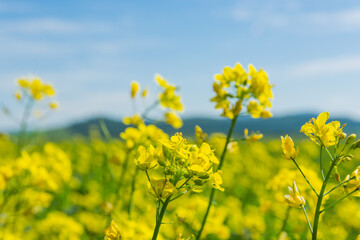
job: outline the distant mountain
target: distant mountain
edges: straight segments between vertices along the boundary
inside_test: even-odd
[[[262,133],[267,137],[278,137],[282,135],[288,134],[295,137],[300,136],[300,129],[302,125],[316,115],[314,114],[300,114],[298,115],[280,117],[276,117],[268,119],[253,119],[249,117],[239,118],[234,131],[235,135],[242,135],[244,128],[248,128],[250,132],[253,131],[258,131]],[[191,118],[183,119],[183,127],[175,130],[170,126],[162,122],[156,125],[169,134],[173,134],[177,132],[181,132],[186,136],[194,136],[194,126],[199,125],[205,132],[210,133],[220,132],[227,133],[230,124],[230,120],[222,118],[205,118],[197,117],[195,118]],[[90,129],[95,127],[99,128],[99,120],[102,118],[95,118],[73,124],[63,129],[60,129],[49,131],[47,135],[49,136],[53,133],[60,136],[72,136],[77,135],[88,136]],[[114,137],[118,137],[120,132],[124,131],[127,126],[120,121],[107,118],[103,119],[113,138]],[[337,118],[342,124],[346,122],[345,132],[352,133],[360,133],[360,123],[347,118]]]

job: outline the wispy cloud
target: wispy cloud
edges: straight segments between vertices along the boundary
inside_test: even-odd
[[[352,9],[345,9],[334,11],[302,11],[297,1],[288,1],[286,2],[278,1],[274,3],[260,4],[255,4],[251,2],[247,2],[237,5],[232,9],[230,10],[232,18],[236,21],[244,23],[249,23],[251,28],[260,28],[264,30],[267,28],[278,28],[301,29],[302,31],[306,30],[310,32],[316,30],[323,32],[360,31],[360,6]]]
[[[328,58],[311,60],[306,62],[301,63],[290,68],[288,72],[289,75],[294,76],[302,77],[309,76],[326,76],[339,74],[356,73],[360,73],[360,56],[342,56],[338,57]]]
[[[32,18],[28,19],[14,20],[0,21],[0,32],[5,33],[35,34],[43,33],[60,34],[78,34],[101,33],[110,32],[114,29],[110,25],[99,22],[86,22],[65,20],[54,18]]]

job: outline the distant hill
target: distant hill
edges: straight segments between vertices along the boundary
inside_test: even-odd
[[[253,119],[249,117],[239,118],[235,130],[235,135],[242,135],[244,128],[248,128],[250,132],[253,131],[259,131],[267,137],[278,137],[282,135],[288,134],[294,137],[300,136],[300,129],[302,125],[316,115],[314,114],[300,114],[298,115],[280,117],[276,117],[268,119]],[[210,133],[220,132],[227,133],[230,124],[230,120],[222,118],[205,118],[197,117],[195,118],[191,118],[183,119],[183,127],[175,130],[169,125],[162,123],[157,124],[161,129],[169,134],[173,134],[177,132],[181,132],[186,136],[194,136],[194,126],[199,125],[205,132]],[[61,138],[77,135],[88,136],[90,128],[97,127],[99,128],[99,120],[102,118],[95,118],[72,124],[65,128],[48,131],[48,136],[55,135]],[[124,131],[127,126],[123,124],[120,120],[105,118],[104,121],[112,136],[114,137],[118,137],[120,132]],[[352,133],[360,133],[360,123],[347,118],[337,118],[342,124],[346,122],[345,132]]]

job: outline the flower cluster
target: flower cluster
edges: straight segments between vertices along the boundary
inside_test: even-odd
[[[164,120],[160,120],[170,125],[174,128],[178,128],[182,127],[182,122],[181,118],[177,114],[178,112],[182,112],[184,108],[181,102],[181,97],[176,94],[177,87],[170,84],[161,75],[157,74],[155,76],[155,80],[160,87],[162,88],[162,92],[158,95],[156,101],[145,109],[141,118],[137,113],[132,117],[128,117],[124,118],[124,123],[127,125],[140,125],[140,120],[148,120],[148,113],[152,110],[158,105],[162,106],[165,110],[164,116]],[[131,84],[130,94],[132,99],[135,99],[141,87],[139,83],[134,80]],[[147,97],[149,90],[147,88],[141,92],[141,97],[143,98]]]
[[[49,96],[50,97],[55,95],[55,91],[51,85],[43,83],[40,78],[36,77],[35,77],[31,79],[24,78],[18,79],[17,82],[20,88],[20,90],[15,93],[16,99],[21,100],[23,96],[23,94],[25,94],[29,96],[33,99],[38,101],[42,100],[45,96]],[[54,104],[51,105],[55,106]]]
[[[303,125],[300,132],[302,132],[312,140],[316,143],[325,147],[329,147],[335,145],[340,139],[344,139],[344,135],[342,130],[345,125],[341,126],[339,121],[333,121],[327,124],[326,122],[329,118],[329,112],[322,112],[317,118],[313,118],[307,123]]]
[[[347,134],[343,132],[343,128],[347,124],[341,125],[339,121],[334,121],[327,123],[329,116],[329,112],[322,112],[317,118],[313,118],[302,126],[300,132],[302,132],[320,147],[320,158],[319,160],[320,170],[322,177],[322,185],[319,193],[316,189],[315,189],[299,165],[296,160],[298,153],[298,149],[295,149],[293,140],[287,134],[285,137],[281,137],[281,147],[283,151],[283,157],[286,159],[292,160],[305,180],[316,196],[317,200],[313,223],[312,226],[310,222],[304,206],[305,204],[305,199],[299,192],[295,183],[293,189],[289,187],[289,195],[285,195],[285,201],[289,206],[302,208],[309,226],[309,229],[313,239],[317,239],[318,226],[320,218],[320,214],[326,211],[337,204],[344,199],[350,196],[360,196],[359,192],[360,188],[360,167],[359,167],[349,175],[348,174],[342,182],[338,167],[343,161],[351,161],[354,156],[353,154],[356,149],[360,148],[360,140],[356,141],[356,135],[352,134],[347,137]],[[327,195],[331,193],[341,185],[345,191],[346,195],[321,209],[323,201]],[[324,169],[323,156],[322,151],[324,150],[330,158],[330,166],[328,169]],[[332,175],[339,184],[327,191],[326,188]],[[332,147],[332,152],[327,148]]]
[[[293,186],[293,188],[289,187],[291,186],[288,187],[289,191],[289,195],[285,195],[285,200],[288,205],[292,207],[299,207],[299,208],[304,205],[305,205],[305,200],[303,196],[301,196],[298,190],[296,183],[294,181]]]
[[[138,156],[135,160],[136,166],[141,170],[146,172],[158,166],[160,166],[165,177],[159,179],[154,177],[149,178],[149,191],[155,196],[160,199],[164,199],[167,198],[181,189],[198,191],[194,186],[201,186],[208,182],[212,187],[222,191],[224,190],[220,185],[222,184],[221,171],[213,172],[214,165],[219,163],[218,159],[215,156],[209,144],[203,142],[199,148],[195,145],[187,144],[186,139],[183,138],[181,133],[177,133],[169,139],[163,139],[159,141],[162,143],[155,148],[151,144],[146,149],[143,145],[138,148]],[[182,185],[180,187],[176,185]]]
[[[272,106],[270,99],[273,99],[272,86],[269,82],[266,72],[261,69],[257,71],[252,65],[249,65],[249,69],[248,73],[238,62],[234,68],[229,67],[225,67],[222,74],[215,75],[215,81],[213,85],[213,89],[216,94],[217,95],[210,100],[213,102],[217,102],[215,108],[223,110],[222,116],[232,119],[236,116],[240,114],[244,107],[247,107],[246,112],[254,118],[270,118],[272,115],[268,109]]]

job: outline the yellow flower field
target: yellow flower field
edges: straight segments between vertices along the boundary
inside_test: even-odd
[[[24,111],[20,114],[19,132],[15,134],[1,133],[0,141],[0,239],[81,240],[98,239],[115,240],[168,239],[179,240],[186,239],[231,240],[270,239],[278,240],[293,239],[356,239],[360,231],[360,180],[359,153],[360,143],[355,134],[347,132],[345,123],[329,120],[329,112],[320,113],[308,122],[298,126],[303,138],[292,138],[287,135],[265,140],[260,132],[248,132],[247,126],[241,126],[245,132],[234,132],[239,117],[260,118],[266,119],[272,117],[273,86],[265,71],[250,65],[247,69],[238,63],[233,67],[225,67],[221,73],[214,76],[213,87],[214,95],[208,103],[221,110],[220,115],[229,120],[228,133],[209,134],[200,126],[195,127],[193,135],[185,136],[180,132],[170,136],[157,126],[157,122],[164,122],[179,130],[183,124],[180,115],[184,110],[179,88],[160,75],[155,75],[155,81],[160,89],[156,99],[147,99],[149,90],[134,80],[130,85],[129,94],[132,101],[142,97],[149,103],[147,108],[139,111],[134,107],[134,114],[123,118],[124,124],[128,125],[125,131],[117,133],[118,137],[113,138],[104,122],[100,122],[100,129],[91,129],[90,138],[75,138],[52,142],[44,141],[35,145],[31,140],[29,116],[35,111],[34,106],[41,105],[45,112],[54,111],[62,105],[53,100],[56,88],[36,77],[18,79],[15,100],[24,103]],[[162,114],[156,120],[149,117],[153,109],[162,109]],[[12,117],[11,113],[4,111],[5,115]]]

